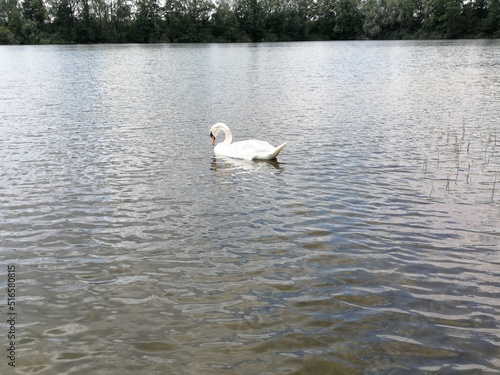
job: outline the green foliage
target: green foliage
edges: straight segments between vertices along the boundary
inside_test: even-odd
[[[311,40],[442,38],[500,38],[500,0],[268,0],[0,0],[0,44],[85,43],[115,43],[130,42],[143,43],[166,42],[245,42]]]
[[[488,36],[495,38],[500,38],[500,0],[491,0],[491,1],[487,10],[487,15],[484,20],[482,24],[482,31]]]
[[[241,34],[239,22],[234,11],[231,8],[229,4],[225,1],[221,1],[216,7],[211,19],[212,21],[212,34],[215,41],[225,42],[223,41],[236,42],[241,40]]]
[[[0,44],[18,44],[18,42],[14,34],[8,27],[2,25],[1,27],[0,25]]]
[[[363,18],[356,0],[337,0],[336,9],[335,25],[333,30],[335,39],[359,39],[362,35],[362,22]]]

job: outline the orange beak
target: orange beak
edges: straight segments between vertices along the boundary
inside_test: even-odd
[[[216,138],[212,133],[211,131],[210,136],[212,140],[212,144],[214,145],[215,144],[215,140]]]

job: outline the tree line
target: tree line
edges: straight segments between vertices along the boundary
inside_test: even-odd
[[[0,44],[96,43],[213,42],[237,42],[381,39],[500,38],[500,0],[0,0]]]

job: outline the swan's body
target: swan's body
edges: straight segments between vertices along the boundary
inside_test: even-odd
[[[214,148],[214,155],[221,156],[249,160],[271,160],[276,159],[277,156],[286,144],[286,142],[277,147],[272,146],[268,142],[254,139],[236,142],[232,143],[232,134],[228,126],[222,123],[215,123],[210,130],[210,134],[213,144],[215,144],[215,140],[220,131],[224,132],[225,137],[223,142],[217,144]]]

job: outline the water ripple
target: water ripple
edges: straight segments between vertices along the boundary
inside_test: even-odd
[[[19,46],[2,50],[10,70],[0,85],[0,125],[4,137],[0,141],[1,258],[8,264],[16,264],[20,313],[19,370],[24,373],[59,374],[105,373],[272,374],[280,371],[292,374],[497,373],[500,369],[499,194],[497,82],[491,79],[491,61],[499,60],[497,44],[484,48],[480,42],[308,43],[267,45],[139,46]],[[211,121],[228,121],[238,139],[258,137],[274,142],[289,141],[278,162],[255,163],[214,157],[207,131]],[[472,67],[462,56],[479,51],[485,61]]]

